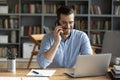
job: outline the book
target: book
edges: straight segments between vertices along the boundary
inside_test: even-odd
[[[90,26],[92,30],[96,30],[97,28],[97,21],[93,20],[92,20],[90,24]]]
[[[14,8],[14,12],[12,13],[19,13],[20,12],[19,9],[19,4],[16,4]]]
[[[119,15],[120,13],[120,6],[115,6],[115,15]]]
[[[101,10],[100,6],[97,5],[97,8],[98,14],[101,14]]]
[[[29,13],[35,13],[35,4],[29,4]]]
[[[111,73],[113,77],[118,79],[119,77],[120,79],[120,74],[115,74],[114,70],[112,68],[110,72]]]
[[[114,73],[116,74],[120,74],[120,71],[118,71],[113,68]]]
[[[2,56],[2,48],[0,46],[0,59]]]
[[[5,30],[6,29],[10,28],[9,27],[9,22],[8,18],[5,18],[3,22]]]
[[[100,44],[101,44],[100,34],[97,34],[97,43]]]
[[[12,30],[14,26],[13,25],[13,18],[10,18],[9,23],[10,21],[10,28],[12,28]]]
[[[113,66],[113,67],[115,70],[120,71],[120,66],[116,65]]]
[[[90,6],[90,13],[93,14],[94,14],[94,10],[93,6]]]
[[[85,30],[86,28],[87,22],[85,20],[81,20],[80,24],[81,30]]]
[[[113,68],[114,73],[116,74],[120,74],[120,66],[116,65],[114,65]]]
[[[104,27],[106,27],[103,29],[108,30],[109,28],[109,21],[105,21]]]
[[[0,28],[3,28],[3,21],[4,20],[0,19]]]

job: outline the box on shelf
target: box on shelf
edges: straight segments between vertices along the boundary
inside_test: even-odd
[[[0,5],[0,13],[8,13],[8,6],[6,5]]]
[[[8,35],[0,35],[0,43],[8,43]]]
[[[34,44],[35,43],[26,42],[24,43],[23,44],[23,58],[30,58],[32,50],[33,50]],[[36,49],[37,52],[38,48],[38,46]],[[34,57],[35,59],[35,56]]]

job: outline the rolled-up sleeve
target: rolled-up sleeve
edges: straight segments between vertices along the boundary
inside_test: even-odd
[[[90,42],[88,37],[87,34],[83,33],[81,37],[82,37],[81,40],[82,38],[81,50],[82,54],[89,55],[93,54],[92,53],[92,50]]]
[[[40,49],[40,50],[37,57],[37,63],[39,64],[40,68],[45,68],[51,64],[51,62],[46,59],[44,55],[44,54],[51,46],[51,40],[50,42],[49,37],[53,37],[52,36],[48,34],[46,35],[45,36],[41,42]]]
[[[45,68],[49,65],[50,65],[51,62],[50,62],[45,58],[43,54],[38,54],[37,59],[37,63],[39,64],[40,68]]]

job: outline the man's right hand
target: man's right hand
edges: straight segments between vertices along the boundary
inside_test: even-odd
[[[53,60],[59,45],[62,38],[60,34],[63,33],[63,29],[62,26],[56,26],[54,30],[54,34],[55,40],[54,44],[50,47],[50,49],[44,53],[45,56],[47,60],[49,60],[51,63]]]
[[[54,30],[54,32],[55,42],[59,42],[59,44],[62,38],[60,34],[63,33],[63,29],[62,26],[56,26]]]

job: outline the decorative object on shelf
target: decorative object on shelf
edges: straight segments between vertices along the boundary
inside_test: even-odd
[[[116,65],[119,65],[120,63],[120,57],[116,57],[115,62]]]
[[[13,54],[13,52],[11,48],[9,50],[8,48],[7,59],[7,70],[11,72],[16,72],[16,54]]]
[[[16,43],[16,31],[14,29],[11,33],[11,43]]]

